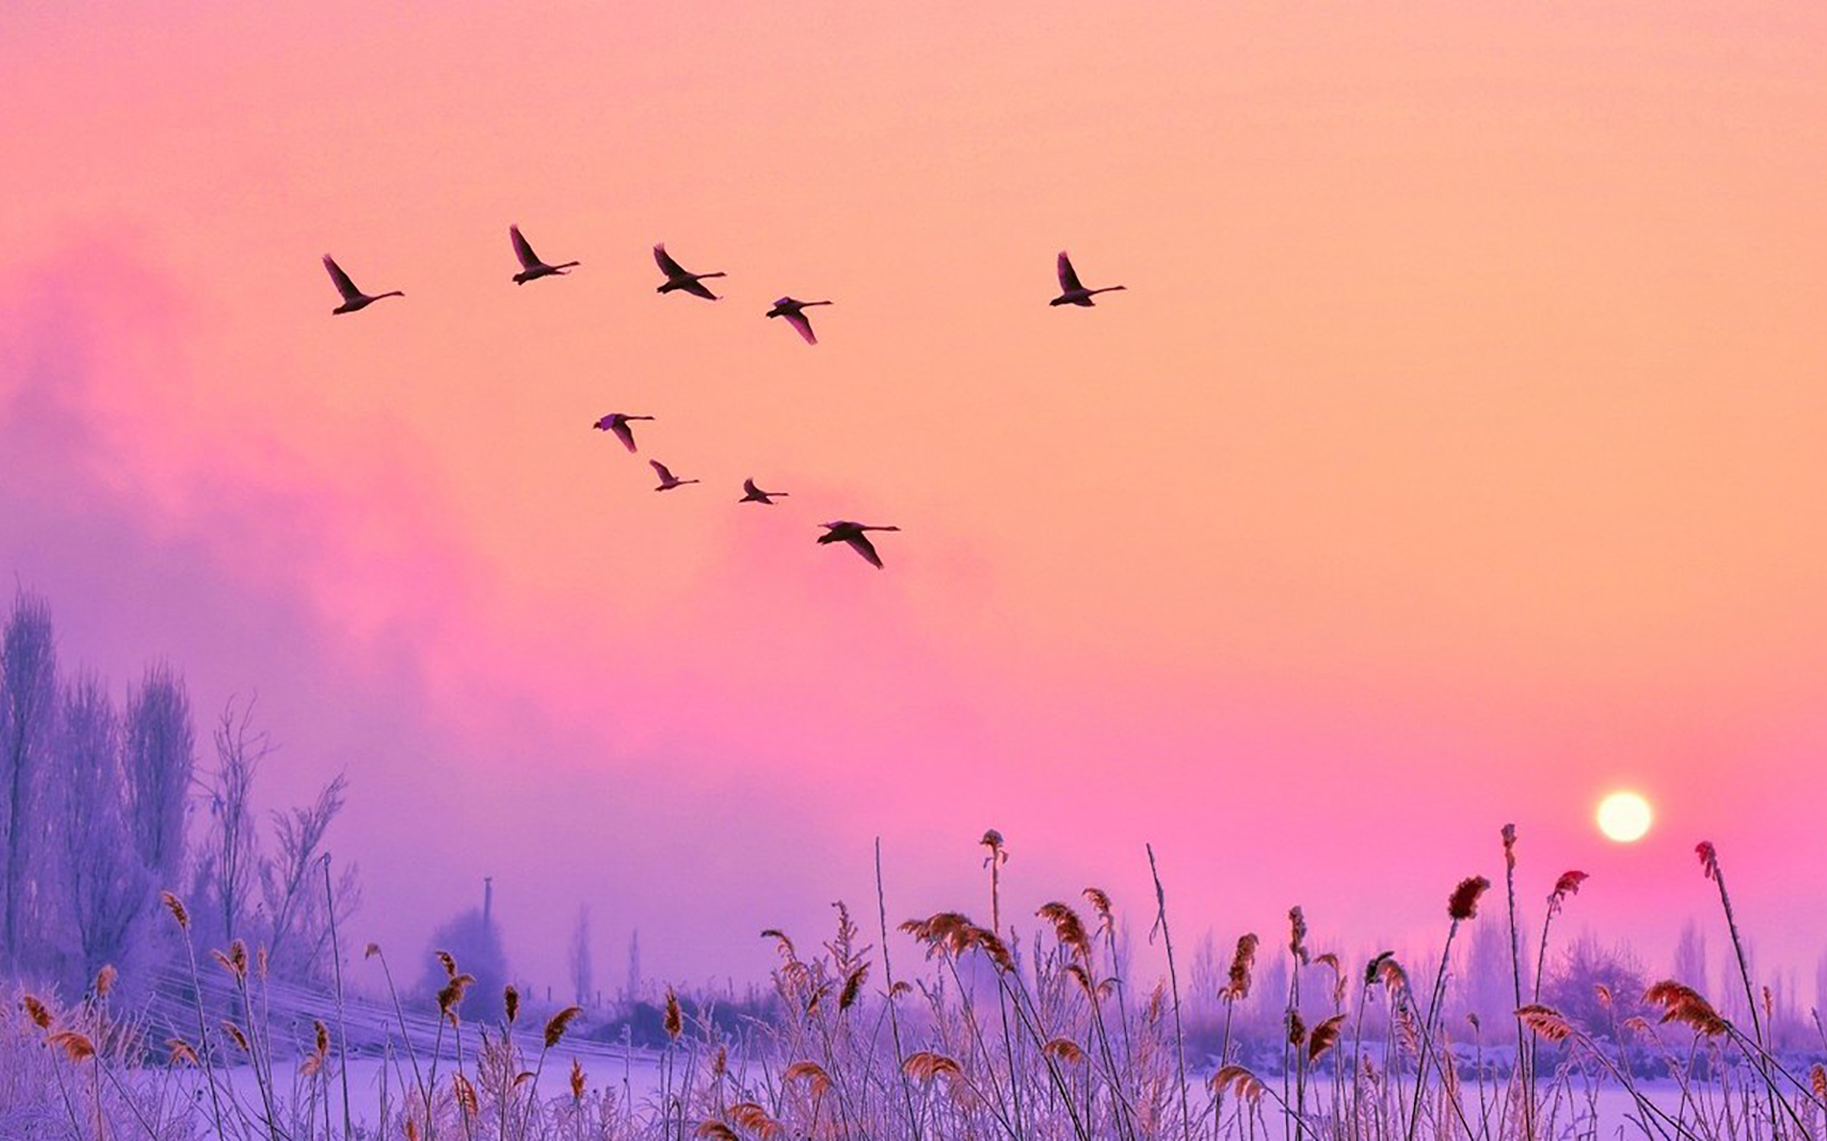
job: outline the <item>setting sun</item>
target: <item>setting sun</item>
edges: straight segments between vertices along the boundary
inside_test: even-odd
[[[1641,839],[1650,828],[1653,818],[1651,806],[1643,796],[1634,792],[1620,791],[1609,794],[1600,801],[1595,814],[1599,830],[1608,838],[1619,843],[1629,843]]]

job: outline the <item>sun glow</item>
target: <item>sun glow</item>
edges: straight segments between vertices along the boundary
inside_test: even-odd
[[[1630,843],[1641,839],[1648,831],[1653,820],[1653,813],[1649,802],[1637,792],[1619,791],[1607,795],[1599,802],[1596,813],[1596,821],[1599,829],[1607,838],[1620,843]]]

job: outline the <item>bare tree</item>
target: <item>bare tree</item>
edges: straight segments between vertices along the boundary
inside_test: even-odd
[[[1813,1009],[1820,1014],[1822,1018],[1827,1018],[1827,952],[1823,952],[1817,960],[1815,971],[1815,1005]]]
[[[1703,991],[1707,986],[1705,935],[1696,922],[1690,918],[1683,926],[1674,954],[1672,978]]]
[[[576,1005],[587,1005],[593,992],[593,971],[591,959],[591,947],[589,913],[588,904],[580,904],[576,923],[573,929],[569,950],[569,968]]]
[[[176,885],[183,861],[185,805],[195,763],[194,735],[187,693],[181,678],[167,663],[150,666],[140,686],[130,696],[127,707],[124,767],[127,779],[130,831],[139,857],[160,887]]]
[[[314,876],[327,830],[344,806],[347,778],[340,774],[325,786],[312,806],[274,813],[276,853],[260,860],[259,876],[268,922],[267,942],[275,970],[302,976],[310,973],[329,934],[329,916]],[[339,924],[359,904],[355,864],[344,868],[336,894]]]
[[[105,964],[121,964],[142,941],[134,937],[135,927],[147,917],[153,886],[129,839],[120,762],[121,732],[119,718],[102,683],[86,671],[67,687],[62,701],[57,768],[65,789],[57,799],[57,839],[61,854],[62,888],[56,892],[73,933],[78,957],[68,981],[80,988]]]
[[[1584,931],[1565,948],[1556,968],[1544,973],[1543,1000],[1594,1037],[1611,1038],[1641,1007],[1646,981],[1644,967],[1631,950],[1622,944],[1607,949],[1591,931]]]
[[[1514,1008],[1509,939],[1505,921],[1497,914],[1488,912],[1474,921],[1463,967],[1459,980],[1463,1003],[1468,1013],[1477,1015],[1486,1042],[1507,1041],[1514,1030],[1512,1012]]]
[[[206,900],[221,928],[219,933],[224,946],[243,934],[254,899],[259,871],[256,817],[252,802],[252,789],[261,761],[274,750],[266,733],[251,728],[252,702],[237,712],[232,700],[225,708],[212,735],[218,766],[201,792],[209,810],[209,826],[198,856],[198,898]]]
[[[42,780],[57,695],[57,671],[53,628],[49,607],[41,597],[21,590],[16,595],[0,646],[0,824],[5,830],[0,852],[0,962],[17,965],[20,959],[21,923],[28,901],[34,797]]]

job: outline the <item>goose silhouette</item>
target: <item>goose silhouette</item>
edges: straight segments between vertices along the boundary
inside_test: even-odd
[[[1102,293],[1125,290],[1125,285],[1088,289],[1083,286],[1066,252],[1062,251],[1058,254],[1057,271],[1061,294],[1048,303],[1053,306],[1070,305],[1089,307],[1094,305],[1093,296]]]
[[[373,295],[364,294],[329,254],[325,254],[321,261],[343,299],[342,304],[332,310],[332,314],[343,314],[355,312],[383,298],[396,296],[404,297],[403,291],[395,290]]]
[[[743,486],[744,494],[739,503],[751,502],[772,505],[775,498],[781,498],[788,497],[789,493],[777,491],[765,491],[757,487],[752,478],[744,479]]]
[[[654,470],[661,482],[653,490],[660,491],[669,491],[685,485],[699,483],[699,479],[681,479],[677,477],[662,463],[656,460],[649,460],[650,465]]]
[[[816,542],[822,545],[838,542],[845,543],[867,562],[880,570],[884,564],[874,546],[865,533],[869,531],[900,531],[899,526],[870,525],[848,520],[841,520],[820,524],[827,532],[817,538]]]
[[[571,261],[553,265],[543,262],[537,255],[517,225],[511,225],[509,233],[512,246],[522,270],[513,277],[515,284],[523,284],[540,278],[564,274],[570,268],[580,265],[579,261]]]
[[[592,425],[595,429],[611,432],[625,447],[631,453],[637,451],[630,421],[650,421],[656,418],[650,415],[632,415],[617,412],[603,416]]]
[[[800,301],[788,296],[778,299],[766,314],[768,318],[783,317],[796,330],[808,344],[817,345],[817,340],[809,319],[803,311],[809,307],[833,304],[829,301]]]
[[[687,271],[667,253],[663,242],[653,247],[653,257],[667,280],[656,291],[662,294],[675,291],[681,291],[712,301],[719,300],[718,296],[702,283],[704,279],[728,276],[723,272],[696,274]]]

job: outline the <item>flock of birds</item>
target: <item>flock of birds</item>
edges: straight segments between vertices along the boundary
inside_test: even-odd
[[[657,293],[683,292],[712,302],[721,299],[703,282],[726,276],[725,272],[691,273],[670,256],[662,243],[653,247],[653,257],[665,279]],[[866,524],[850,520],[836,520],[819,525],[825,530],[815,541],[820,544],[844,543],[877,569],[883,568],[882,559],[866,533],[873,531],[899,531],[899,526]],[[574,260],[550,265],[537,255],[516,224],[509,227],[510,242],[521,269],[511,279],[518,285],[548,277],[561,276],[582,263]],[[339,315],[356,312],[384,298],[405,296],[399,289],[375,294],[364,293],[330,255],[325,254],[322,262],[343,300],[331,313]],[[1048,304],[1091,307],[1097,294],[1126,289],[1122,284],[1091,289],[1082,284],[1065,250],[1058,254],[1057,272],[1061,293]],[[833,304],[830,300],[804,301],[783,295],[766,313],[767,318],[783,318],[810,345],[818,344],[806,309]],[[593,428],[611,433],[631,453],[638,452],[632,422],[654,420],[653,416],[612,412],[596,420]],[[659,481],[654,491],[669,491],[702,481],[677,477],[663,462],[648,460]],[[772,504],[789,493],[763,490],[750,478],[743,480],[743,495],[738,503]]]

